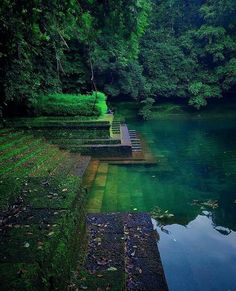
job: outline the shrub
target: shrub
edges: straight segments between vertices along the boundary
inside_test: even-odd
[[[106,97],[104,93],[98,92],[94,92],[90,95],[86,95],[78,94],[79,95],[57,93],[46,95],[41,95],[37,101],[34,105],[36,112],[41,115],[66,116],[77,116],[75,115],[84,116],[98,116],[107,113]]]

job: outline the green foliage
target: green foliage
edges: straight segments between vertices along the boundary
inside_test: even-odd
[[[140,100],[147,98],[184,98],[189,104],[198,108],[206,105],[209,98],[218,98],[222,97],[236,86],[235,64],[236,54],[236,2],[232,0],[189,1],[171,0],[132,0],[128,1],[120,0],[101,1],[95,0],[66,0],[60,3],[56,0],[46,1],[39,0],[29,1],[3,0],[1,4],[0,21],[1,52],[0,57],[0,86],[1,106],[5,109],[7,105],[14,104],[15,108],[22,108],[32,114],[36,103],[40,96],[60,92],[74,94],[85,94],[89,92],[98,90],[114,98],[124,95]],[[195,93],[197,83],[202,83],[199,93]],[[60,104],[58,110],[63,111]]]
[[[105,114],[107,112],[106,97],[104,93],[98,92],[94,92],[90,95],[85,95],[79,94],[77,95],[56,93],[47,95],[41,95],[39,99],[35,102],[34,107],[37,112],[42,115],[68,116],[77,116],[75,115],[84,116],[97,116]]]
[[[221,96],[221,92],[218,86],[212,86],[205,84],[204,84],[201,82],[196,82],[189,85],[189,91],[191,95],[191,97],[189,101],[189,104],[192,105],[198,109],[203,106],[206,106],[208,97],[209,98],[214,97],[220,98]]]
[[[150,2],[145,0],[134,0],[130,1],[118,0],[105,1],[89,0],[80,1],[72,0],[66,0],[62,2],[55,0],[46,1],[38,0],[31,2],[24,2],[3,0],[1,4],[0,20],[1,26],[0,32],[1,44],[0,64],[1,72],[0,88],[2,103],[9,104],[20,105],[31,113],[39,96],[57,92],[72,93],[82,93],[96,91],[96,82],[100,91],[112,92],[112,95],[129,94],[135,98],[140,93],[135,89],[135,76],[130,69],[134,60],[138,63],[140,38],[145,32],[150,11]],[[127,84],[122,85],[127,76],[134,85],[131,89],[127,89]],[[113,75],[120,82],[119,86],[113,82]]]
[[[148,98],[146,99],[142,101],[141,100],[142,108],[140,110],[139,115],[141,115],[144,120],[148,120],[152,118],[152,114],[151,110],[153,105],[155,101],[153,98]]]
[[[236,12],[236,2],[232,0],[222,1],[211,0],[204,3],[197,1],[186,1],[172,0],[166,1],[162,0],[157,3],[153,1],[153,7],[150,27],[142,39],[141,54],[141,63],[144,69],[145,79],[151,95],[155,98],[161,97],[184,98],[188,100],[188,104],[197,108],[207,105],[208,98],[222,98],[224,94],[236,87],[236,79],[235,72],[236,66],[235,62],[236,50],[236,22],[233,16]]]

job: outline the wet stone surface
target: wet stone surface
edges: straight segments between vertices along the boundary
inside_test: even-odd
[[[130,213],[126,214],[120,213],[111,213],[107,214],[89,214],[87,217],[88,232],[89,240],[87,257],[85,265],[86,269],[96,278],[98,284],[92,285],[99,287],[99,277],[107,277],[107,283],[111,290],[161,290],[163,291],[168,290],[162,265],[156,242],[156,235],[152,225],[150,216],[145,213]],[[115,279],[119,281],[119,287],[114,285]],[[107,275],[113,272],[113,277]]]

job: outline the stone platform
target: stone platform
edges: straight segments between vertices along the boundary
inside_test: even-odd
[[[150,216],[145,213],[107,213],[103,214],[87,214],[88,242],[88,246],[85,267],[89,274],[84,282],[84,286],[89,290],[131,290],[164,291],[168,289],[157,245],[157,238],[158,234],[154,231]]]

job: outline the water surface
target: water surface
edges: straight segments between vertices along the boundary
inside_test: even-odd
[[[160,235],[159,248],[167,279],[170,290],[236,290],[236,158],[236,121],[233,114],[227,114],[217,113],[172,116],[145,122],[141,122],[131,115],[126,121],[130,128],[138,130],[142,134],[158,161],[157,165],[130,165],[126,166],[101,163],[90,194],[89,211],[94,212],[125,211],[152,211],[156,206],[160,207],[163,211],[167,210],[175,216],[168,220],[157,222],[157,228]],[[205,206],[202,202],[217,201],[218,206],[214,208]]]

